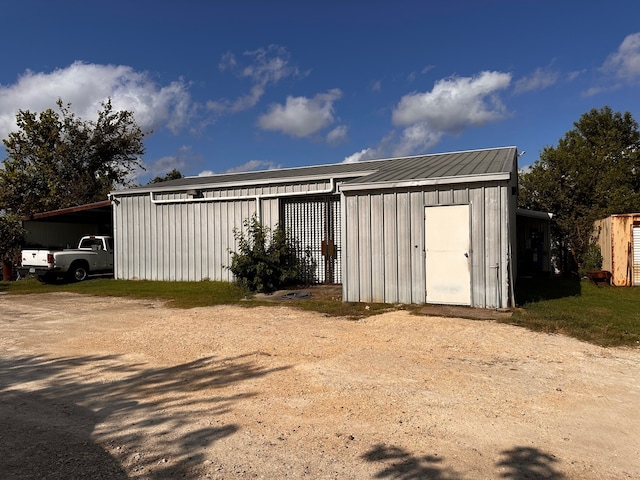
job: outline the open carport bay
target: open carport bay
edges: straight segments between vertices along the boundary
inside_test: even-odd
[[[407,312],[391,312],[356,321],[299,311],[286,306],[250,308],[228,306],[182,310],[165,308],[161,302],[83,296],[67,293],[35,295],[0,295],[0,468],[4,478],[201,478],[224,479],[327,478],[476,479],[480,478],[629,479],[640,476],[640,350],[605,349],[560,336],[535,333],[516,327],[492,322],[412,315]]]

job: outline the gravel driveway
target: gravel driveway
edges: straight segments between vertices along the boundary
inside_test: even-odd
[[[0,471],[4,479],[64,478],[319,479],[640,479],[640,349],[605,349],[560,336],[542,334],[499,323],[392,312],[357,321],[298,311],[286,306],[247,308],[228,306],[182,310],[165,308],[161,302],[58,294],[0,296]]]

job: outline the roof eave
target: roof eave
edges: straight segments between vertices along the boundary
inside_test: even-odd
[[[366,183],[345,184],[340,187],[340,191],[380,190],[378,189],[411,188],[429,186],[434,186],[446,184],[477,183],[475,182],[507,181],[511,179],[511,172],[502,172],[500,173],[478,174],[474,175],[431,178],[401,181],[390,181]]]
[[[113,191],[109,194],[114,197],[126,195],[147,194],[153,192],[179,192],[199,189],[238,188],[256,186],[263,186],[266,184],[280,184],[304,182],[337,180],[360,177],[370,175],[377,172],[375,169],[368,171],[355,171],[330,174],[307,175],[294,177],[287,177],[263,179],[256,179],[237,182],[234,181],[193,183],[188,185],[172,186],[163,186],[160,184],[153,184],[145,188],[139,188]]]

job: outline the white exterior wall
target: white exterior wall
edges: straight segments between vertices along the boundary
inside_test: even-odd
[[[243,221],[258,212],[262,223],[272,229],[279,220],[279,200],[280,196],[313,194],[327,189],[330,182],[263,186],[225,190],[203,191],[203,199],[191,199],[185,192],[175,193],[157,193],[153,195],[154,201],[167,203],[153,203],[149,193],[117,196],[114,207],[115,278],[175,281],[198,281],[206,279],[213,280],[232,281],[231,272],[226,268],[231,262],[229,250],[237,250],[233,230],[242,228]],[[171,203],[176,200],[183,203]]]
[[[473,307],[502,308],[510,304],[509,272],[510,245],[514,240],[509,232],[515,230],[515,218],[511,220],[516,208],[517,195],[512,195],[509,182],[494,182],[485,184],[464,184],[400,190],[343,192],[344,213],[347,220],[344,224],[343,263],[345,270],[343,277],[343,300],[358,302],[402,303],[423,304],[426,299],[426,282],[424,211],[427,206],[467,204],[471,206],[471,301]]]

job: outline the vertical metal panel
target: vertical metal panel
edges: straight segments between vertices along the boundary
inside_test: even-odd
[[[359,215],[357,219],[358,227],[360,234],[358,238],[358,252],[360,302],[372,302],[372,296],[371,288],[372,276],[371,261],[372,257],[371,236],[371,218],[370,195],[362,195],[358,197],[358,207]]]
[[[612,283],[617,286],[636,286],[636,276],[634,272],[636,263],[634,260],[635,245],[634,238],[634,228],[640,224],[640,215],[636,214],[621,214],[609,217],[610,227],[610,239],[609,243],[610,249],[611,266],[609,270],[612,274]],[[607,252],[602,252],[603,258]],[[604,265],[603,261],[603,269],[608,269]]]
[[[405,191],[397,193],[397,219],[396,238],[398,257],[398,302],[407,304],[411,304],[411,284],[412,276],[410,226],[411,217],[410,210],[409,193]]]
[[[633,241],[633,264],[632,271],[633,281],[632,286],[640,286],[640,226],[634,226],[632,231]]]
[[[412,191],[410,194],[410,212],[411,218],[410,223],[411,227],[410,238],[411,266],[411,303],[424,303],[426,298],[425,294],[426,288],[426,274],[424,258],[425,247],[424,220],[424,196],[422,191]]]
[[[384,200],[383,212],[384,218],[383,222],[385,226],[383,231],[384,251],[384,270],[385,274],[384,289],[384,301],[388,303],[398,302],[398,252],[397,229],[397,196],[395,192],[391,192],[383,194]]]
[[[356,302],[360,301],[360,296],[359,283],[360,275],[358,259],[358,243],[359,231],[357,222],[353,220],[359,218],[358,203],[358,196],[344,196],[345,211],[344,213],[345,219],[345,228],[344,237],[345,241],[343,258],[345,258],[346,281],[343,285],[343,300]]]
[[[487,233],[485,230],[485,204],[484,187],[480,186],[469,190],[469,199],[471,222],[471,250],[470,254],[471,258],[471,307],[484,305],[485,299],[484,279],[487,266],[487,260],[486,243]]]
[[[385,281],[385,250],[384,235],[385,227],[383,195],[380,193],[370,195],[370,215],[371,219],[370,226],[371,248],[371,301],[376,302],[385,302],[385,293],[384,289]]]

